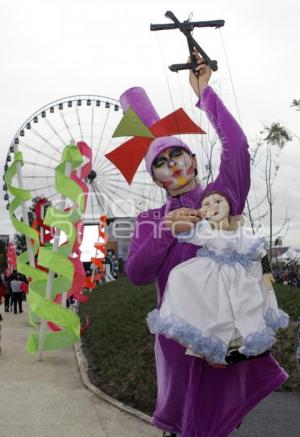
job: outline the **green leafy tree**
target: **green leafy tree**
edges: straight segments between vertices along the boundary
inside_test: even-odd
[[[278,233],[274,233],[273,228],[274,193],[273,188],[274,182],[278,174],[280,166],[280,153],[287,143],[293,139],[287,129],[279,123],[273,123],[269,126],[265,126],[261,133],[261,137],[258,141],[256,146],[252,154],[251,164],[253,170],[259,161],[264,170],[262,177],[266,188],[266,194],[251,209],[248,202],[248,213],[254,234],[256,230],[255,223],[260,223],[263,218],[268,217],[269,223],[269,241],[270,259],[272,262],[272,253],[273,239],[275,235],[278,235],[289,222],[287,212],[283,222]],[[266,209],[264,213],[258,217],[255,217],[255,210],[264,205]]]
[[[269,230],[270,261],[272,262],[273,221],[273,217],[274,197],[272,189],[273,183],[273,172],[277,175],[279,168],[279,162],[275,162],[272,155],[274,147],[282,150],[286,144],[288,142],[292,140],[292,138],[285,128],[278,123],[274,123],[269,127],[265,127],[264,132],[268,135],[263,139],[266,144],[267,155],[265,166],[265,179],[267,199],[268,204],[269,208]]]
[[[294,99],[291,104],[291,106],[296,108],[297,111],[300,111],[300,99],[296,100],[298,99]]]
[[[278,123],[271,123],[273,124],[269,127],[265,127],[263,132],[267,134],[267,136],[262,140],[265,141],[267,145],[276,146],[281,150],[283,149],[287,142],[292,140],[292,138],[285,127],[282,126]]]

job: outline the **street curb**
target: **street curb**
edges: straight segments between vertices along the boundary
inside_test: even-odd
[[[93,384],[90,382],[88,375],[88,363],[83,353],[82,348],[80,343],[74,345],[75,354],[81,377],[84,386],[94,393],[97,396],[103,400],[113,405],[122,411],[131,415],[147,423],[152,425],[152,418],[146,414],[115,399],[105,393]]]

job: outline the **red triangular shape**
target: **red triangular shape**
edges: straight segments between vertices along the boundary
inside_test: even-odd
[[[152,138],[138,137],[134,137],[124,143],[112,151],[105,155],[120,171],[130,185],[136,172],[142,160],[145,156],[149,148]]]
[[[207,133],[193,122],[189,116],[185,112],[181,107],[179,109],[163,118],[155,123],[151,126],[151,130],[156,137],[167,136],[171,135],[186,134],[195,133],[202,134]]]

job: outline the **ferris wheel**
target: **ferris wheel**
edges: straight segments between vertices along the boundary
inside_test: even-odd
[[[155,187],[142,162],[130,187],[122,175],[104,155],[120,145],[120,139],[111,137],[122,116],[122,110],[117,100],[107,97],[95,95],[76,95],[54,101],[41,108],[29,117],[18,130],[11,143],[8,152],[4,169],[6,171],[12,159],[11,155],[14,151],[14,145],[17,145],[23,156],[24,165],[22,169],[24,188],[31,190],[32,197],[45,197],[54,204],[58,201],[60,195],[56,192],[54,184],[55,178],[55,168],[60,162],[63,148],[71,142],[83,141],[92,148],[92,169],[86,181],[90,187],[86,211],[84,219],[85,223],[98,223],[100,215],[105,215],[109,218],[124,217],[135,217],[140,211],[161,206],[165,197],[162,189]],[[5,198],[9,208],[10,197],[4,184]]]

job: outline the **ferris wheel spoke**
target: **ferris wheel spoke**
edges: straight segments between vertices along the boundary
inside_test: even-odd
[[[102,201],[101,197],[99,195],[99,191],[95,189],[95,183],[93,183],[91,184],[93,192],[94,193],[96,198],[96,202],[100,211],[102,210],[105,215],[106,212],[106,208]],[[109,206],[107,204],[107,210],[109,210]]]
[[[29,149],[36,152],[38,155],[42,155],[48,158],[49,158],[49,155],[43,152],[28,144],[23,142],[22,140],[19,144],[25,148]],[[52,157],[50,158],[58,163],[60,162],[60,161]]]
[[[94,218],[94,199],[92,194],[91,199],[91,204],[92,214],[92,218]],[[93,191],[93,188],[92,183],[90,186]]]
[[[83,135],[81,123],[79,114],[78,109],[78,107],[76,107],[76,112],[78,124],[80,129],[81,139],[83,141],[84,141],[84,137]]]
[[[66,128],[67,129],[70,136],[70,140],[74,138],[75,140],[74,136],[71,131],[69,126],[66,121],[64,115],[62,111],[59,111],[59,113],[61,117]]]
[[[143,187],[153,187],[153,183],[143,182],[138,181],[134,181],[132,184],[132,187],[136,185],[141,185]],[[115,182],[117,180],[114,178],[106,177],[101,174],[100,178],[101,178],[106,182],[111,181]],[[118,182],[128,185],[127,181],[125,180],[121,180]]]
[[[24,164],[32,165],[33,166],[46,168],[54,171],[55,169],[55,167],[48,166],[43,164],[37,164],[37,163],[26,160],[25,162],[24,160]],[[57,162],[59,162],[58,160]]]
[[[120,176],[121,173],[119,172],[115,172],[111,171],[113,172],[108,172],[102,173],[101,171],[100,175],[103,176],[107,175],[116,176]]]
[[[47,144],[54,150],[59,153],[61,153],[61,152],[54,144],[50,143],[51,142],[47,140],[44,136],[39,133],[36,129],[32,128],[31,131],[33,134],[42,140]]]
[[[110,197],[103,187],[104,186],[100,186],[97,182],[94,182],[93,186],[94,192],[96,196],[96,200],[100,201],[102,205],[102,207],[104,214],[106,214],[106,210],[109,216],[112,217],[114,216],[113,211],[109,203],[103,204],[102,201],[101,197],[99,195],[100,191],[101,192],[108,198]]]
[[[98,158],[98,162],[96,164],[97,167],[101,168],[101,164],[104,163],[105,163],[106,159],[105,154],[107,150],[111,145],[112,143],[112,138],[106,145],[105,150],[102,151],[102,155]]]
[[[47,195],[47,199],[53,198],[53,197],[61,195],[59,194],[61,193],[56,192],[52,194],[48,196]]]
[[[96,171],[101,172],[104,170],[105,170],[110,167],[114,170],[117,168],[112,164],[112,162],[108,160],[107,161],[109,162],[104,163],[104,165],[97,167],[95,167]]]
[[[114,198],[115,194],[116,193],[107,186],[108,185],[105,185],[101,186],[101,189],[104,193],[110,195],[107,197]],[[118,203],[117,207],[122,211],[125,216],[129,215],[128,214],[123,208],[120,204],[121,203]],[[118,198],[120,198],[126,202],[127,204],[128,202],[128,197],[123,197],[119,195]],[[116,214],[112,214],[113,217]],[[97,187],[99,188],[98,184]]]
[[[53,188],[53,185],[49,185],[41,187],[31,189],[30,191],[35,192],[42,190],[49,189],[49,188]]]
[[[94,105],[92,108],[91,123],[91,137],[90,146],[93,151],[93,139],[94,123]]]
[[[146,196],[140,193],[136,193],[132,191],[114,184],[110,183],[110,186],[116,189],[131,195],[135,195],[139,197],[146,199],[144,200],[149,200],[149,196]]]
[[[94,160],[95,168],[97,167],[97,158],[99,151],[100,147],[102,143],[103,136],[105,131],[108,119],[110,113],[110,109],[108,109],[105,120],[100,137],[98,145],[95,156]]]
[[[49,119],[48,118],[44,118],[45,123],[48,125],[53,132],[59,139],[61,142],[63,146],[67,144],[66,140],[63,139],[59,133],[53,126]],[[61,153],[61,151],[58,152]]]
[[[108,149],[112,143],[112,135],[110,138],[110,141],[106,143],[106,145],[103,151],[102,152],[102,157],[101,155],[99,165],[103,159],[104,161],[105,155]],[[109,112],[110,114],[110,109]]]
[[[56,177],[54,176],[36,176],[35,179],[53,179]],[[29,176],[23,175],[23,178],[26,179],[32,179],[32,176]]]
[[[107,170],[111,167],[112,170],[109,173],[114,174],[120,176],[121,174],[121,172],[119,171],[115,171],[117,170],[115,166],[113,165],[111,161],[107,160],[107,162],[104,161],[102,166],[96,167],[95,166],[95,170],[101,174],[101,175],[108,172],[103,171],[106,170]],[[148,174],[147,170],[139,170],[136,174],[137,176],[140,175]],[[114,173],[111,172],[114,170]]]

